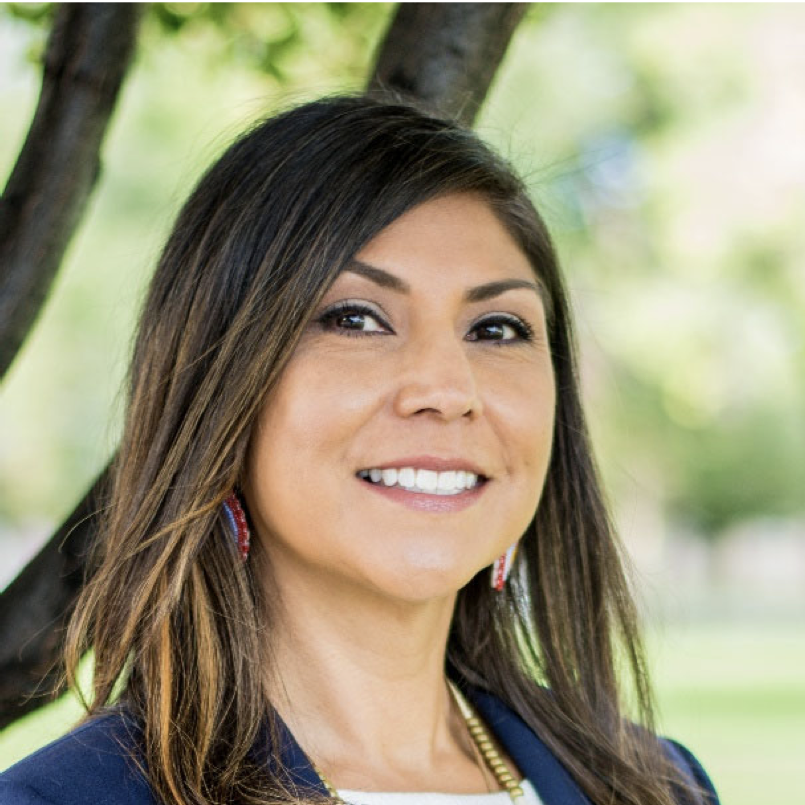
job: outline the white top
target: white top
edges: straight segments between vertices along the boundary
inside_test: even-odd
[[[418,792],[368,792],[339,789],[338,794],[341,799],[350,805],[512,805],[512,800],[506,791],[483,794],[461,794]],[[519,782],[524,794],[517,801],[517,805],[543,805],[542,801],[527,778]]]

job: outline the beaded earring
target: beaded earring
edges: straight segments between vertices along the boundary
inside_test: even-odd
[[[491,586],[498,592],[502,591],[509,576],[513,565],[519,543],[516,542],[502,555],[493,563],[491,570]]]
[[[248,558],[250,546],[250,531],[243,506],[236,492],[232,491],[222,504],[224,513],[228,521],[237,546],[238,554],[244,563]]]

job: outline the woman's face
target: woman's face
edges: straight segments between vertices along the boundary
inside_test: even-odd
[[[277,578],[314,584],[360,586],[401,600],[418,601],[452,594],[520,537],[535,512],[550,459],[556,391],[540,288],[529,261],[483,200],[471,195],[452,195],[422,204],[398,219],[365,246],[330,288],[259,417],[249,454],[245,492],[257,535],[269,553]]]

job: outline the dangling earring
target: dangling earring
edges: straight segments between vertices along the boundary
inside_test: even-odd
[[[491,586],[498,592],[502,591],[509,576],[516,554],[519,543],[516,542],[502,555],[493,563],[491,570]]]
[[[222,506],[228,521],[237,546],[239,556],[244,563],[247,560],[250,548],[250,533],[244,509],[236,492],[232,491],[229,495],[223,502]]]

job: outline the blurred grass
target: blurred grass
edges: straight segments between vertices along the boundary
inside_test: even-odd
[[[805,802],[805,776],[803,772],[805,742],[805,626],[761,624],[679,626],[652,634],[649,642],[660,713],[660,731],[681,741],[698,756],[716,785],[723,805],[782,805]]]
[[[723,805],[786,805],[805,801],[805,777],[802,772],[805,744],[805,626],[754,624],[677,626],[651,632],[648,645],[653,662],[659,705],[661,731],[681,741],[699,757],[718,789]],[[65,697],[0,732],[0,770],[66,731],[81,714],[76,702]]]

